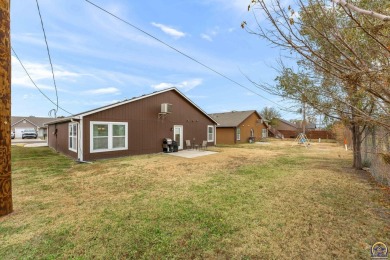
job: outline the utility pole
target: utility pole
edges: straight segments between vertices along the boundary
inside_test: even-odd
[[[303,112],[302,110],[303,115],[302,128],[302,132],[305,136],[306,128],[306,99],[303,95],[303,110],[302,108]]]
[[[11,178],[11,138],[10,134],[11,128],[11,77],[10,34],[10,0],[0,0],[0,216],[7,215],[13,211]]]

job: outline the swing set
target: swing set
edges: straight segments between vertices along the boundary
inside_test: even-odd
[[[310,145],[310,141],[304,133],[300,133],[296,138],[293,144],[292,143],[292,147],[296,142],[299,144],[303,144],[307,149]]]

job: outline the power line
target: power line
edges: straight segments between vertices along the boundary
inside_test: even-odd
[[[51,68],[52,76],[55,89],[56,99],[56,111],[57,112],[59,107],[58,102],[59,104],[58,97],[58,93],[55,79],[53,66],[50,53],[49,48],[45,31],[43,21],[40,10],[38,0],[36,0],[37,7],[41,23],[41,25],[43,32],[44,37],[46,45],[46,47],[50,64]]]
[[[157,41],[171,49],[175,51],[193,61],[206,68],[215,73],[232,82],[237,85],[266,100],[276,105],[281,108],[285,109],[284,107],[277,103],[261,95],[249,88],[236,81],[221,73],[207,65],[201,62],[187,54],[174,47],[153,35],[140,28],[112,13],[100,6],[88,0],[84,0],[88,3],[94,6],[104,12],[119,20],[124,23],[141,32],[152,38]]]
[[[13,53],[28,76],[33,84],[44,97],[49,100],[52,104],[56,105],[56,103],[49,98],[36,84],[30,75],[22,62],[13,48],[11,47]],[[73,113],[71,113],[68,111],[57,105],[58,107],[59,108],[65,112],[71,115],[73,115]]]

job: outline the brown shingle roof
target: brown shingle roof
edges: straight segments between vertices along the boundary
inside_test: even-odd
[[[11,116],[11,126],[12,126],[22,121],[22,120],[26,120],[35,125],[38,127],[46,127],[44,124],[53,120],[55,118],[43,117],[37,117],[31,116],[27,117],[17,116]]]
[[[236,111],[221,113],[217,113],[209,114],[210,116],[211,117],[219,123],[218,127],[236,127],[241,124],[244,120],[254,113],[258,114],[257,111],[253,110],[248,110],[250,111]],[[260,115],[259,116],[261,119]]]
[[[196,108],[202,113],[210,119],[216,123],[218,123],[197,105],[176,88],[172,87],[173,88],[163,89],[165,90],[156,91],[152,93],[143,95],[138,97],[134,97],[130,99],[125,99],[127,100],[117,102],[113,104],[108,105],[87,111],[81,113],[75,114],[71,116],[62,118],[58,118],[54,120],[52,120],[46,123],[47,125],[66,121],[71,121],[72,118],[76,118],[80,116],[85,116],[118,106],[133,102],[139,100],[150,97],[151,96],[160,94],[165,92],[174,91],[184,98],[186,100]]]

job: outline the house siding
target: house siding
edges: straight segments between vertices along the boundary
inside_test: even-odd
[[[25,122],[21,121],[23,122],[20,122],[12,126],[11,130],[14,132],[15,132],[15,128],[33,129],[37,130],[37,126],[27,121]]]
[[[50,125],[48,125],[48,146],[52,148],[58,152],[60,152],[74,159],[78,159],[78,155],[76,152],[69,150],[68,137],[69,139],[69,122],[63,122],[65,123],[61,123]]]
[[[162,152],[162,142],[164,138],[173,138],[173,131],[172,129],[174,125],[183,125],[183,142],[190,139],[192,143],[200,144],[203,140],[207,140],[207,125],[215,125],[215,123],[209,118],[175,91],[168,91],[142,99],[105,110],[83,117],[83,142],[84,160],[90,161],[99,159],[141,154],[145,154]],[[128,150],[90,153],[90,121],[124,122],[128,122]],[[158,117],[162,103],[168,103],[172,104],[172,113],[160,118]],[[209,142],[208,145],[214,145],[214,142]]]
[[[231,127],[217,127],[217,141],[216,139],[217,144],[235,144],[235,128]]]

